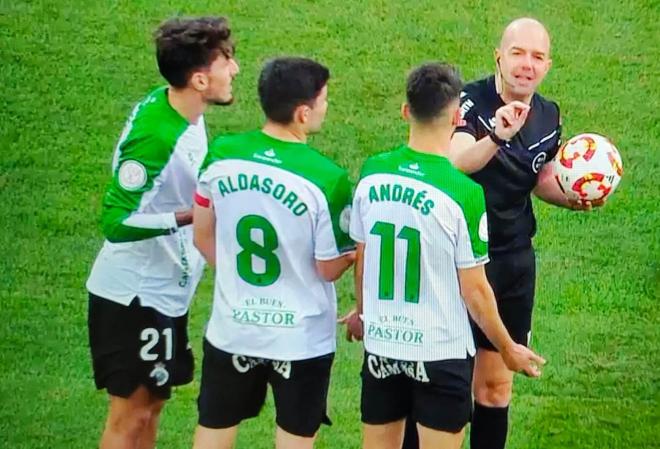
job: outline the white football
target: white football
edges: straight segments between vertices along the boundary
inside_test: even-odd
[[[555,179],[568,199],[590,201],[603,200],[614,192],[620,182],[623,172],[622,160],[619,152],[609,139],[601,135],[590,133],[576,135],[564,143],[553,160],[554,166]]]

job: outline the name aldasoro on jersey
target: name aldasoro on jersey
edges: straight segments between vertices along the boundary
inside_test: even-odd
[[[223,177],[218,181],[218,187],[220,195],[224,197],[233,193],[244,191],[256,191],[272,197],[289,209],[295,216],[301,216],[307,212],[308,206],[301,200],[299,195],[283,183],[276,180],[270,177],[253,174],[239,173],[234,175]]]

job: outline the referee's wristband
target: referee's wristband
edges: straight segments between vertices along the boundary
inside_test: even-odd
[[[489,137],[496,145],[500,147],[504,146],[509,142],[500,138],[495,134],[495,130],[494,129],[489,133]]]

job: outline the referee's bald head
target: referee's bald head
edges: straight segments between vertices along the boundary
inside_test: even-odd
[[[535,19],[527,17],[523,17],[514,20],[507,25],[502,34],[499,47],[500,51],[504,51],[514,43],[519,40],[536,42],[542,49],[543,47],[548,55],[550,51],[550,37],[548,32],[544,25],[539,21]]]

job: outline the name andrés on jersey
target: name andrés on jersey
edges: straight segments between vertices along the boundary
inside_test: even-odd
[[[296,216],[301,216],[307,212],[308,208],[306,204],[300,199],[299,195],[283,184],[276,181],[269,177],[260,178],[257,174],[248,175],[240,172],[238,175],[223,177],[218,182],[219,193],[223,197],[232,193],[243,191],[254,191],[269,195],[285,206]]]
[[[371,203],[376,202],[387,201],[400,202],[416,209],[423,215],[427,216],[435,205],[434,201],[430,199],[425,199],[428,193],[426,190],[418,191],[410,187],[406,187],[396,184],[388,184],[372,185],[369,190],[369,199]]]

